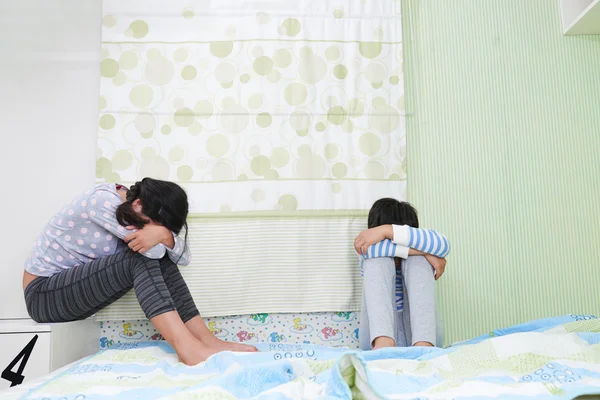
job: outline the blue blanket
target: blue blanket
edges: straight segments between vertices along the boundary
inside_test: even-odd
[[[307,345],[259,344],[260,353],[247,354],[226,352],[217,354],[196,367],[187,367],[177,361],[175,353],[165,342],[137,343],[110,347],[37,384],[14,388],[1,394],[2,399],[20,398],[57,400],[134,399],[250,399],[349,399],[353,398],[386,399],[570,399],[583,394],[600,394],[600,321],[592,316],[568,316],[539,320],[490,333],[445,349],[425,348],[397,348],[366,352]]]

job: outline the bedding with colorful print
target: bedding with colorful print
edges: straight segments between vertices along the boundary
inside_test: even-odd
[[[442,349],[430,348],[397,348],[366,352],[314,345],[272,344],[258,344],[261,353],[218,353],[196,367],[187,367],[179,362],[173,350],[164,342],[136,343],[113,346],[51,375],[40,381],[13,388],[0,394],[1,399],[95,400],[101,399],[406,399],[571,399],[581,395],[600,394],[600,321],[592,316],[570,315],[534,321],[505,329],[497,330],[483,336]]]

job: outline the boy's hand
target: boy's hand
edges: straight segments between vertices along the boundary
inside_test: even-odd
[[[446,259],[444,258],[440,258],[436,256],[428,254],[426,254],[425,257],[427,261],[431,264],[435,271],[435,280],[438,280],[444,272],[445,270],[446,263]]]
[[[393,229],[391,225],[383,225],[363,231],[355,238],[354,243],[354,247],[357,253],[362,255],[366,255],[368,247],[372,245],[380,242],[386,239],[393,239]]]
[[[151,248],[164,241],[167,235],[171,235],[171,232],[163,226],[150,223],[146,225],[141,229],[129,234],[125,237],[125,241],[133,252],[144,253],[151,249]],[[132,230],[137,229],[135,226],[128,226],[127,229]]]

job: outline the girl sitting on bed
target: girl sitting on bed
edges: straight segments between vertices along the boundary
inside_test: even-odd
[[[38,238],[26,263],[23,281],[27,310],[33,320],[41,323],[64,322],[86,319],[118,299],[133,288],[146,316],[175,350],[183,364],[194,365],[221,350],[244,351],[256,351],[255,347],[221,341],[210,332],[201,318],[186,284],[176,265],[189,265],[190,255],[187,245],[187,226],[188,202],[186,192],[174,183],[146,178],[129,188],[117,184],[99,183],[57,212]],[[185,227],[185,238],[178,236]]]
[[[385,197],[375,202],[368,215],[368,229],[360,233],[354,241],[355,250],[361,255],[361,270],[363,274],[363,284],[362,305],[359,335],[360,349],[367,350],[398,346],[443,346],[443,327],[437,310],[435,286],[435,281],[443,274],[446,262],[445,258],[449,251],[449,243],[445,237],[432,230],[420,229],[416,210],[408,203]]]

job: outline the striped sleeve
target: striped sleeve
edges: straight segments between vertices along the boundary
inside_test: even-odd
[[[405,259],[408,257],[408,247],[397,244],[387,239],[385,240],[370,246],[369,247],[364,258],[396,257],[399,257]]]
[[[418,250],[424,253],[431,254],[444,259],[450,251],[450,244],[448,240],[444,235],[440,234],[433,230],[416,228],[405,225],[393,225],[394,237],[393,242],[397,244]]]

